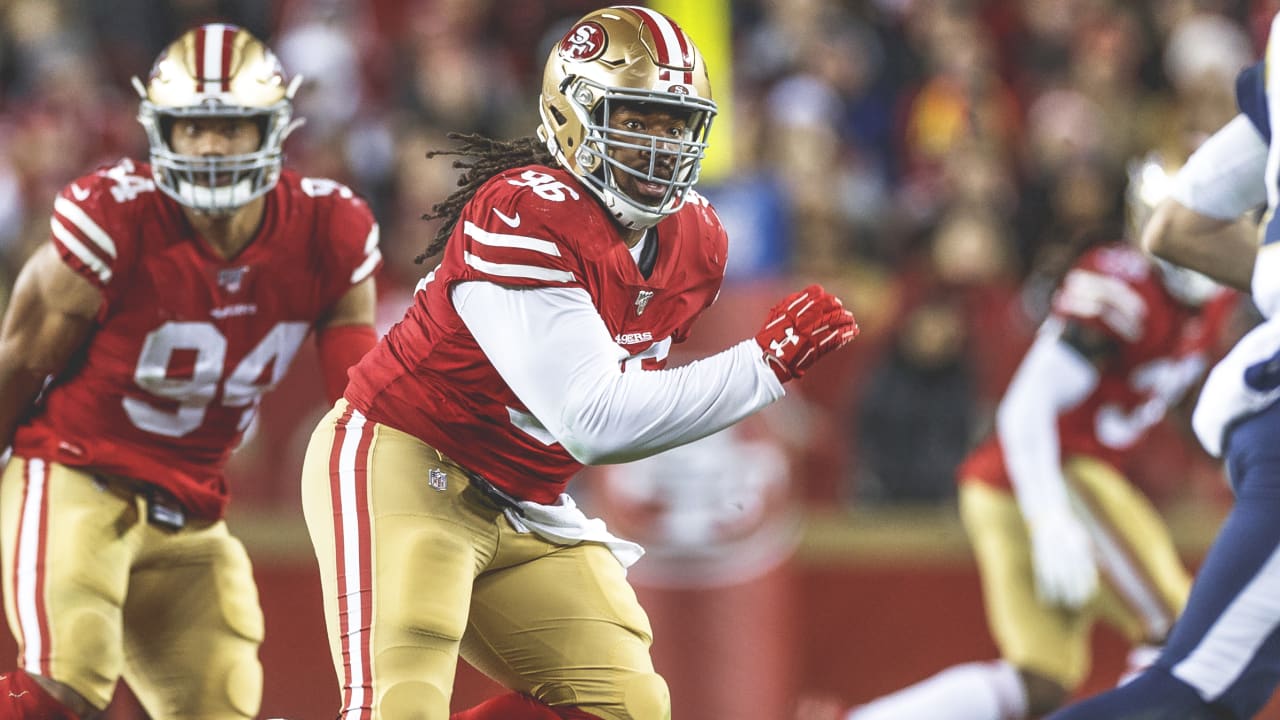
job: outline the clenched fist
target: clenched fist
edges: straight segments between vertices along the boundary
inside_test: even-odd
[[[859,329],[853,315],[844,308],[840,300],[816,284],[790,296],[772,308],[763,327],[754,337],[770,367],[781,382],[800,377],[820,357],[846,344],[857,336]]]

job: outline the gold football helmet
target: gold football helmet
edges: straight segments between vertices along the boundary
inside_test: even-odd
[[[145,85],[136,76],[132,82],[141,97],[138,118],[148,136],[153,178],[160,189],[183,205],[211,214],[228,214],[269,191],[279,179],[283,160],[282,142],[303,120],[293,119],[291,101],[302,77],[288,81],[275,54],[249,32],[234,25],[206,24],[184,33],[157,57]],[[195,117],[245,117],[258,119],[263,133],[260,147],[251,153],[218,157],[186,156],[173,152],[169,136],[175,119]]]
[[[653,10],[636,6],[615,6],[592,12],[578,21],[552,50],[545,66],[540,103],[541,124],[537,132],[555,158],[597,195],[622,226],[633,229],[651,226],[683,207],[688,190],[697,182],[711,124],[716,111],[704,59],[688,35],[672,20]],[[687,130],[679,140],[608,128],[609,116],[618,105],[658,106],[687,115]],[[627,173],[667,188],[659,203],[641,202],[618,189],[616,173]],[[646,174],[611,158],[611,150],[624,148],[649,152],[650,163]],[[671,178],[657,170],[664,155],[673,160]]]

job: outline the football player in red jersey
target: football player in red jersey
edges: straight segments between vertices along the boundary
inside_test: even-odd
[[[1158,513],[1122,473],[1124,455],[1195,386],[1215,354],[1236,303],[1236,295],[1200,274],[1151,258],[1129,242],[1103,245],[1087,251],[1066,274],[1053,298],[1052,311],[1019,366],[998,407],[995,430],[958,468],[961,515],[979,566],[989,627],[1002,658],[953,666],[921,682],[843,714],[802,713],[803,720],[883,720],[924,717],[942,720],[1022,720],[1047,714],[1064,703],[1087,677],[1091,626],[1097,621],[1108,623],[1131,642],[1131,671],[1152,662],[1187,600],[1191,580]],[[1157,160],[1135,163],[1130,180],[1130,212],[1134,235],[1169,182]]]
[[[651,627],[624,575],[642,551],[584,514],[564,492],[568,479],[586,464],[620,463],[660,452],[721,430],[783,396],[783,383],[801,376],[814,361],[848,342],[858,332],[853,317],[834,296],[813,285],[777,304],[756,336],[690,365],[665,368],[670,346],[685,339],[694,320],[717,296],[725,270],[727,235],[708,202],[693,191],[715,107],[702,57],[688,36],[670,19],[652,10],[628,5],[586,14],[552,50],[544,73],[539,136],[510,142],[467,137],[460,190],[433,209],[446,222],[424,256],[444,249],[441,263],[420,283],[405,317],[353,371],[347,393],[312,435],[303,471],[304,511],[320,566],[332,652],[342,691],[341,718],[446,718],[459,655],[513,691],[455,716],[464,720],[539,718],[656,719],[670,717],[669,691],[650,660]]]
[[[0,717],[97,718],[123,675],[152,718],[253,718],[259,709],[263,681],[257,655],[264,625],[248,557],[222,520],[229,494],[222,468],[258,409],[260,396],[278,383],[305,338],[314,330],[330,398],[341,396],[348,368],[373,344],[374,274],[380,263],[377,226],[366,204],[338,183],[283,170],[281,144],[298,122],[291,117],[292,84],[269,49],[242,28],[211,23],[185,33],[159,56],[146,83],[134,80],[142,97],[139,118],[150,140],[150,163],[121,162],[70,182],[54,201],[50,242],[35,252],[20,274],[0,334],[0,445],[12,445],[13,456],[0,480],[0,524],[5,612],[20,649],[19,669],[0,678]]]

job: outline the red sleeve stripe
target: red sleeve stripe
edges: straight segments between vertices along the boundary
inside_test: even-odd
[[[519,264],[496,263],[484,260],[468,252],[464,254],[465,264],[484,273],[495,276],[567,283],[574,282],[576,278],[572,272],[543,267]]]
[[[104,286],[110,283],[112,276],[112,270],[105,262],[98,257],[70,231],[65,228],[56,218],[51,218],[51,230],[56,241],[72,256],[81,263],[86,271],[96,277],[99,282]]]
[[[379,265],[382,259],[382,255],[378,247],[380,231],[376,222],[372,227],[366,240],[364,250],[366,258],[353,272],[350,279],[351,284],[355,285],[367,278]]]

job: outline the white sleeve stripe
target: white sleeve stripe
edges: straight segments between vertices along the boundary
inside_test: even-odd
[[[369,276],[377,266],[382,258],[381,250],[375,249],[365,260],[362,264],[353,271],[350,280],[351,284],[358,284]]]
[[[561,256],[557,245],[553,242],[542,239],[520,235],[495,233],[484,230],[470,221],[464,221],[464,234],[479,243],[494,247],[502,247],[531,250],[556,257]]]
[[[112,259],[117,258],[117,250],[115,244],[109,235],[97,224],[77,205],[63,197],[58,196],[54,204],[54,211],[70,221],[91,241]]]
[[[377,250],[380,239],[380,229],[378,224],[374,223],[371,228],[365,242],[364,251],[367,255],[373,253]]]
[[[51,219],[51,225],[52,233],[69,251],[95,273],[104,285],[110,282],[112,275],[112,269],[98,257],[72,233],[59,223],[56,219]]]
[[[466,264],[476,269],[489,274],[498,276],[559,282],[573,282],[576,278],[571,272],[542,267],[528,265],[495,263],[484,260],[469,253],[465,253],[465,260]]]
[[[1056,299],[1056,305],[1060,311],[1084,318],[1097,318],[1126,340],[1132,342],[1141,338],[1147,310],[1146,302],[1138,292],[1122,280],[1095,272],[1076,268],[1067,274]]]

